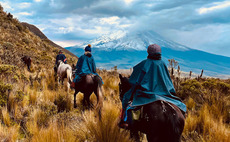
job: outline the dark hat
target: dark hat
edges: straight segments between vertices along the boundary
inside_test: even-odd
[[[63,51],[61,50],[59,50],[59,53],[63,53]]]
[[[149,44],[147,51],[149,55],[157,54],[161,54],[161,47],[159,45],[155,44],[151,44],[150,46]]]
[[[85,51],[87,51],[91,52],[91,45],[89,44],[85,47]]]

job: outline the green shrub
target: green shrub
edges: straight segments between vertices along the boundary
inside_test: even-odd
[[[229,92],[230,90],[230,84],[229,84],[222,82],[218,82],[217,85],[218,89],[222,92],[220,93],[226,94],[230,94]]]
[[[4,65],[0,65],[0,75],[5,74],[3,75],[14,73],[18,68],[15,66],[11,65],[7,65],[3,64]]]
[[[8,97],[8,93],[6,92],[10,92],[8,91],[12,90],[12,85],[10,84],[6,84],[2,82],[0,82],[0,106],[5,106],[7,102]]]
[[[25,95],[23,91],[19,90],[16,92],[15,101],[18,102],[19,102],[23,100],[24,95]]]
[[[182,83],[181,84],[179,89],[178,92],[179,97],[181,97],[183,99],[187,98],[189,96],[195,96],[195,97],[199,95],[200,94],[202,94],[202,85],[197,80],[193,79],[194,80],[188,80]]]

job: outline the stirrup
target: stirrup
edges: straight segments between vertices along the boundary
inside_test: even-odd
[[[75,88],[75,83],[73,81],[70,86],[71,88]]]
[[[124,122],[126,121],[121,120],[118,124],[119,127],[124,129],[128,129],[128,125],[129,127],[128,123]]]

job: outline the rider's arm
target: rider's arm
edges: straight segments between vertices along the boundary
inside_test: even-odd
[[[96,66],[93,56],[92,58],[93,70],[94,73],[96,73]]]
[[[66,65],[67,63],[67,59],[65,55],[63,53],[63,61]]]
[[[81,56],[78,60],[77,65],[76,63],[76,68],[78,71],[81,67],[83,62],[83,56]]]
[[[55,64],[57,64],[59,59],[59,55],[56,56],[56,60]]]

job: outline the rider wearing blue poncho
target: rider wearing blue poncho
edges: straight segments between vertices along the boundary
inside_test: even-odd
[[[77,64],[76,65],[76,70],[75,77],[73,81],[76,83],[80,82],[81,78],[86,75],[91,74],[92,74],[96,75],[100,77],[96,72],[96,65],[93,57],[91,53],[91,46],[89,43],[88,46],[85,47],[85,54],[81,56],[78,60]]]
[[[158,100],[164,100],[174,104],[180,108],[183,112],[186,112],[186,106],[185,104],[181,102],[179,98],[173,95],[174,93],[175,95],[175,90],[168,71],[167,67],[163,61],[161,59],[161,50],[160,46],[156,44],[151,44],[153,45],[149,45],[147,52],[148,52],[148,57],[144,60],[135,66],[134,65],[133,72],[129,78],[129,82],[132,84],[132,88],[124,95],[122,102],[122,106],[123,110],[131,109],[136,106],[140,106],[151,103]],[[130,106],[129,103],[130,100],[132,100],[132,104]]]

